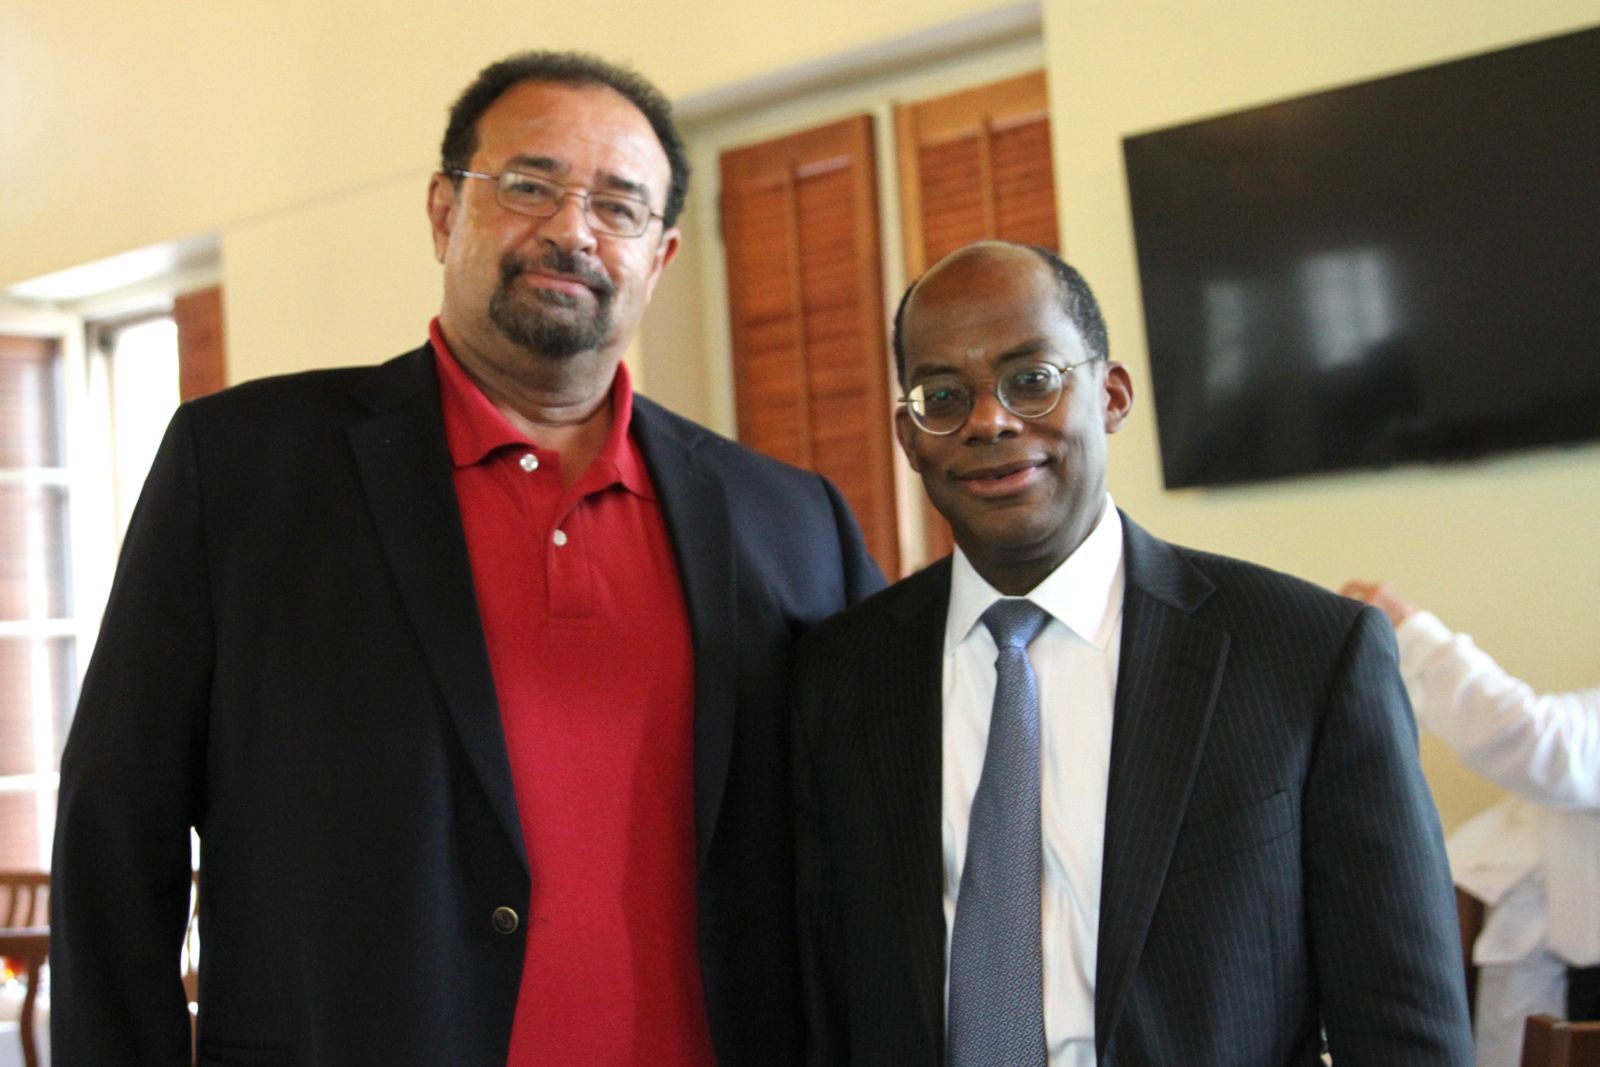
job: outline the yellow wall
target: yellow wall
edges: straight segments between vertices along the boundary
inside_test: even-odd
[[[1471,632],[1510,669],[1546,688],[1600,684],[1600,446],[1473,463],[1324,477],[1235,490],[1166,492],[1161,487],[1133,241],[1119,147],[1122,136],[1600,22],[1597,0],[1554,0],[1517,6],[1494,0],[1334,0],[1327,2],[1231,0],[1203,5],[1180,0],[1046,0],[1045,19],[1059,193],[1067,255],[1096,286],[1110,323],[1113,355],[1129,365],[1145,402],[1112,446],[1112,486],[1118,502],[1142,523],[1176,541],[1251,558],[1335,587],[1351,576],[1388,577],[1455,627]],[[1447,825],[1454,825],[1498,795],[1430,738],[1424,740],[1424,762]],[[1516,388],[1516,353],[1507,353],[1506,385]]]
[[[849,0],[812,0],[805,4],[692,0],[659,6],[616,0],[564,4],[485,0],[468,5],[360,0],[148,0],[132,6],[108,0],[7,0],[0,28],[0,286],[145,244],[283,214],[432,164],[447,103],[481,65],[513,50],[536,47],[581,47],[635,64],[676,97],[924,28],[995,5],[989,0],[920,0],[916,3],[864,4]]]
[[[134,6],[103,0],[11,0],[0,32],[0,286],[141,245],[208,231],[221,235],[232,380],[308,366],[375,361],[420,341],[439,294],[421,205],[447,102],[480,65],[518,47],[584,47],[637,64],[674,96],[699,93],[995,8],[993,0],[899,2],[698,0],[651,6],[628,0],[542,6],[489,0],[468,7],[359,0],[154,0]],[[1261,560],[1333,586],[1352,575],[1386,576],[1479,638],[1511,668],[1548,687],[1595,683],[1600,586],[1600,447],[1543,453],[1463,466],[1334,476],[1239,490],[1166,493],[1160,483],[1119,139],[1126,134],[1600,21],[1600,0],[1214,0],[1044,0],[1044,14],[1065,247],[1102,294],[1117,357],[1130,365],[1146,401],[1113,445],[1113,492],[1150,529],[1179,541]],[[677,264],[647,322],[641,370],[644,387],[726,430],[726,370],[703,342],[723,330],[703,313],[709,246]],[[1424,761],[1451,826],[1496,795],[1430,742]],[[1515,353],[1508,353],[1507,386],[1515,387]]]
[[[481,66],[515,49],[576,46],[634,64],[676,98],[935,26],[995,6],[992,0],[937,0],[884,4],[823,0],[802,4],[694,0],[656,7],[627,0],[532,5],[505,0],[460,5],[329,0],[149,0],[132,8],[109,0],[10,0],[0,28],[0,288],[50,271],[181,236],[216,231],[222,240],[231,381],[308,366],[374,361],[419,343],[438,301],[438,279],[421,210],[449,101]]]

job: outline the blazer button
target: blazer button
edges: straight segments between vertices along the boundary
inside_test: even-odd
[[[495,909],[492,915],[492,923],[496,932],[503,935],[509,935],[515,932],[518,928],[520,921],[518,914],[514,909],[506,906],[500,906]]]

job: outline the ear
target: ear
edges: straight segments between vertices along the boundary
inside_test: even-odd
[[[1104,429],[1106,433],[1113,433],[1118,430],[1130,412],[1133,404],[1133,388],[1130,375],[1122,364],[1108,361],[1102,385],[1105,407]]]
[[[920,473],[920,465],[914,446],[917,429],[905,407],[901,405],[894,413],[894,423],[896,436],[900,446],[907,458],[909,465],[914,472]]]
[[[681,232],[676,227],[664,230],[655,250],[654,259],[648,279],[646,295],[647,301],[652,294],[656,284],[667,265],[675,258],[681,243]]]
[[[435,173],[428,184],[427,211],[430,222],[436,260],[443,263],[454,219],[453,212],[457,202],[457,188],[450,177],[442,173]]]

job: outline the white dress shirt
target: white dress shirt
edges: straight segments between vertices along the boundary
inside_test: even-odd
[[[1044,1013],[1050,1067],[1094,1067],[1094,995],[1105,811],[1124,588],[1122,526],[1109,495],[1100,521],[1077,550],[1025,597],[1052,616],[1027,651],[1038,683],[1041,719],[1042,915]],[[979,617],[1002,595],[980,576],[958,548],[954,555],[943,661],[942,825],[948,997],[948,950],[966,848],[971,805],[982,771],[996,681],[996,644]]]

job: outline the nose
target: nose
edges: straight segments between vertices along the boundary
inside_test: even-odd
[[[976,443],[986,443],[1019,433],[1021,420],[1001,403],[993,387],[978,386],[973,407],[961,430],[963,439]]]
[[[585,216],[586,202],[584,195],[569,189],[563,196],[554,215],[542,220],[539,237],[556,245],[567,252],[592,252],[597,244],[597,239]]]

